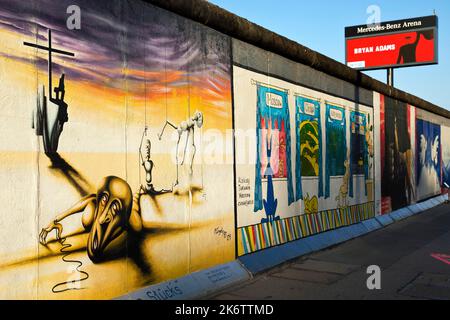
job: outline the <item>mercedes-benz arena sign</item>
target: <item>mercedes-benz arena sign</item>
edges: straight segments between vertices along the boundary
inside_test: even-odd
[[[386,22],[374,25],[365,25],[349,27],[345,28],[346,42],[346,62],[348,66],[360,70],[381,69],[433,64],[438,64],[438,20],[437,16],[429,16],[411,19]]]

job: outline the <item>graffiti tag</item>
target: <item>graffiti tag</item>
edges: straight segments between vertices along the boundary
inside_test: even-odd
[[[214,233],[217,235],[221,236],[228,241],[230,241],[232,238],[232,234],[224,230],[223,227],[217,227],[214,229]]]

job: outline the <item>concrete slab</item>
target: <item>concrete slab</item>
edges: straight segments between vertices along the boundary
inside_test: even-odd
[[[431,202],[429,201],[431,200],[427,200],[423,202],[422,203],[422,204],[426,211],[427,210],[428,210],[432,208],[433,206]]]
[[[437,206],[441,204],[441,201],[438,199],[441,199],[441,196],[438,196],[438,197],[430,199],[429,201],[432,205],[433,207]]]
[[[173,280],[150,286],[124,296],[117,299],[120,300],[178,300],[195,299],[207,295],[212,292],[224,289],[228,287],[244,281],[248,280],[252,277],[238,261],[232,261],[232,262],[190,274],[186,276]]]
[[[330,284],[335,282],[339,280],[342,276],[342,275],[323,272],[320,272],[308,270],[302,270],[291,268],[289,268],[276,273],[270,275],[273,277],[280,278],[284,279],[298,281],[303,281],[315,283],[326,284]]]
[[[364,224],[359,223],[346,227],[348,230],[348,231],[352,236],[352,238],[355,238],[368,233],[369,231],[365,226]]]
[[[421,212],[426,211],[426,208],[423,203],[418,203],[415,205],[419,210],[418,214],[419,213],[423,213]]]
[[[289,257],[289,260],[293,259],[306,254],[310,253],[312,250],[309,246],[307,246],[305,242],[303,242],[302,239],[296,241],[290,242],[281,247],[286,251],[285,255]]]
[[[203,288],[202,292],[197,295],[198,296],[208,294],[214,291],[220,290],[238,283],[251,279],[251,275],[244,267],[239,261],[233,261],[229,263],[202,271],[191,274],[196,281],[199,286],[199,288]]]
[[[380,215],[382,216],[377,216],[375,219],[381,224],[384,226],[387,226],[393,223],[394,223],[394,219],[388,215]]]
[[[311,259],[307,259],[306,261],[295,263],[291,267],[295,269],[306,270],[320,272],[324,272],[343,275],[346,275],[356,270],[360,269],[360,266],[340,263],[324,261]]]
[[[238,259],[251,274],[256,274],[265,270],[266,270],[267,265],[266,267],[262,262],[260,258],[256,257],[257,253],[252,253],[254,254],[250,254],[243,256],[239,257]]]
[[[403,208],[398,210],[397,210],[389,214],[395,221],[399,221],[404,219],[411,215],[409,210],[407,208]]]
[[[378,222],[375,218],[371,218],[373,219],[366,220],[361,222],[366,228],[369,232],[371,232],[379,229],[383,227],[383,225]]]
[[[409,211],[410,210],[413,214],[416,214],[420,212],[422,210],[416,205],[418,204],[414,204],[412,205],[411,205],[407,207]]]
[[[301,241],[305,242],[307,246],[309,246],[312,250],[313,251],[317,251],[325,248],[333,244],[332,238],[329,234],[325,233],[321,233],[321,234],[314,235],[303,239]]]
[[[291,300],[308,299],[309,296],[315,292],[321,292],[326,290],[327,286],[323,284],[303,281],[295,281],[287,279],[262,275],[254,282],[250,283],[244,287],[235,289],[233,291],[233,295],[236,295],[240,297],[244,297],[248,300]]]
[[[439,203],[441,204],[446,201],[448,196],[446,195],[442,195],[436,198]]]
[[[164,282],[156,285],[150,286],[129,294],[118,298],[118,300],[165,300],[188,299],[193,299],[197,296],[198,292],[198,285],[195,279],[191,275],[187,275],[187,276],[171,281]]]
[[[404,219],[403,216],[402,216],[396,211],[389,214],[389,216],[395,221],[399,221]]]
[[[411,214],[411,213],[407,208],[403,208],[399,210],[397,210],[402,217],[405,218],[409,217]]]
[[[252,275],[256,274],[264,271],[283,263],[289,259],[289,255],[287,255],[282,246],[277,246],[264,250],[240,257],[238,259]]]
[[[405,288],[400,291],[400,294],[404,295],[423,299],[444,300],[450,300],[450,275],[434,274],[425,273],[418,276],[412,283],[408,284]]]
[[[334,240],[333,242],[336,244],[344,242],[349,240],[353,238],[353,234],[351,234],[347,228],[343,227],[332,231],[331,233]]]

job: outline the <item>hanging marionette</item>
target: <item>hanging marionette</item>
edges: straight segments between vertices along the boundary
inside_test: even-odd
[[[142,136],[139,151],[140,156],[141,164],[145,171],[146,180],[146,184],[140,186],[140,192],[145,194],[154,195],[159,195],[172,192],[173,188],[169,190],[167,189],[156,190],[153,185],[152,180],[152,171],[154,167],[154,163],[151,159],[151,143],[150,139],[146,139],[146,152],[144,157],[142,152],[142,148],[144,140],[144,136],[147,136],[147,132],[148,128],[146,126]]]
[[[192,176],[193,172],[192,166],[196,151],[195,141],[194,139],[195,127],[202,128],[203,124],[203,115],[201,111],[196,111],[193,116],[186,120],[182,122],[177,126],[167,120],[164,125],[161,132],[158,136],[159,140],[161,140],[165,129],[167,125],[168,125],[177,131],[178,135],[177,145],[176,150],[176,160],[177,176],[175,186],[179,184],[178,156],[179,144],[182,136],[185,132],[187,133],[186,142],[183,153],[183,158],[180,165],[184,164],[187,149],[190,138],[191,140],[191,145],[192,153],[189,166],[190,170],[189,174]]]

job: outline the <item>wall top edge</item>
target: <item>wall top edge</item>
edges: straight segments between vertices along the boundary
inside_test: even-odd
[[[238,16],[204,0],[143,0],[146,2],[202,24],[218,31],[233,38],[243,41],[310,67],[333,76],[337,78],[351,83],[355,85],[396,99],[425,110],[450,119],[450,111],[438,106],[423,99],[395,88],[389,86],[375,79],[326,56],[310,49],[298,43]]]

